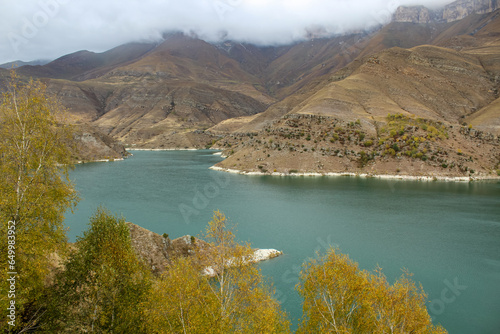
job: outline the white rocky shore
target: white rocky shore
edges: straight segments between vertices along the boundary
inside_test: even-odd
[[[279,256],[283,254],[284,253],[275,249],[255,249],[253,254],[252,257],[247,260],[248,263],[254,263],[263,261],[271,259]],[[216,273],[213,267],[209,266],[204,268],[203,273],[204,275],[212,277],[216,275]],[[227,265],[231,266],[231,262]]]
[[[279,256],[283,254],[283,252],[273,249],[255,249],[257,250],[254,250],[253,258],[249,261],[252,262],[258,262],[271,259]]]
[[[122,161],[126,160],[123,158],[112,158],[108,159],[102,159],[87,161],[78,161],[75,163],[80,164],[88,163],[99,162],[109,162]]]
[[[495,177],[486,177],[478,176],[462,177],[440,176],[423,176],[401,175],[384,175],[364,173],[348,173],[350,172],[334,173],[330,172],[326,173],[283,173],[275,172],[271,173],[251,172],[241,170],[218,167],[219,166],[213,166],[209,169],[243,175],[256,175],[261,176],[265,175],[276,176],[288,176],[317,177],[327,176],[336,177],[353,177],[374,178],[392,180],[426,181],[436,181],[459,182],[467,182],[483,180],[499,180]]]
[[[196,151],[200,149],[192,148],[169,148],[163,149],[145,148],[139,148],[127,147],[126,150],[129,151]]]

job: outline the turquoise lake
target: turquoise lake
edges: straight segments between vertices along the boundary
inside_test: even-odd
[[[294,177],[242,176],[207,169],[222,159],[211,151],[133,151],[134,156],[122,161],[78,165],[70,174],[82,199],[75,213],[67,215],[66,224],[70,227],[69,235],[71,242],[86,229],[89,218],[100,204],[115,213],[122,214],[127,220],[160,234],[168,233],[172,239],[188,234],[198,236],[211,218],[213,210],[220,209],[237,225],[237,237],[257,248],[273,248],[284,251],[285,255],[261,264],[262,272],[275,286],[278,299],[291,318],[295,328],[301,313],[301,299],[294,290],[301,264],[317,252],[324,253],[330,245],[339,247],[364,269],[373,270],[378,264],[391,282],[402,274],[401,268],[406,268],[414,274],[413,279],[421,283],[429,298],[428,309],[435,323],[440,323],[451,333],[500,333],[500,182],[448,183],[368,179],[353,177]]]

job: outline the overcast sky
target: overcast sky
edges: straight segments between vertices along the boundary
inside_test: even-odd
[[[14,60],[54,59],[63,55],[81,50],[100,52],[130,41],[152,40],[160,40],[161,33],[174,30],[192,33],[208,41],[214,41],[222,38],[259,44],[284,44],[304,38],[307,31],[321,31],[326,34],[340,33],[355,29],[363,29],[386,21],[399,5],[421,4],[433,7],[453,2],[449,0],[24,0],[20,1],[0,0],[1,7],[0,18],[0,64]]]

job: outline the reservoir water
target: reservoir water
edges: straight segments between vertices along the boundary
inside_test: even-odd
[[[211,151],[133,151],[134,156],[120,162],[80,164],[69,174],[82,198],[74,214],[68,214],[66,221],[71,242],[87,228],[88,219],[99,205],[103,205],[114,213],[122,214],[127,220],[160,234],[168,233],[172,239],[188,234],[198,236],[211,218],[213,210],[220,209],[237,225],[237,237],[257,248],[277,248],[286,254],[261,264],[262,271],[275,286],[278,300],[290,315],[295,328],[301,313],[301,299],[294,290],[302,262],[335,245],[364,269],[372,270],[379,264],[391,283],[402,274],[401,268],[407,268],[428,294],[428,309],[435,323],[440,323],[451,333],[500,333],[500,182],[448,183],[368,179],[352,177],[292,177],[244,176],[209,170],[210,166],[222,159]]]

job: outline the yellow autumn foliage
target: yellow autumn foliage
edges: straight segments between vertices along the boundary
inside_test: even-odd
[[[310,261],[304,265],[297,288],[304,300],[303,309],[303,315],[297,333],[426,333],[439,334],[447,332],[440,326],[434,326],[425,306],[426,295],[421,287],[417,287],[410,278],[410,274],[406,272],[391,286],[379,268],[373,273],[358,269],[358,264],[350,260],[348,256],[331,249],[325,256]]]

